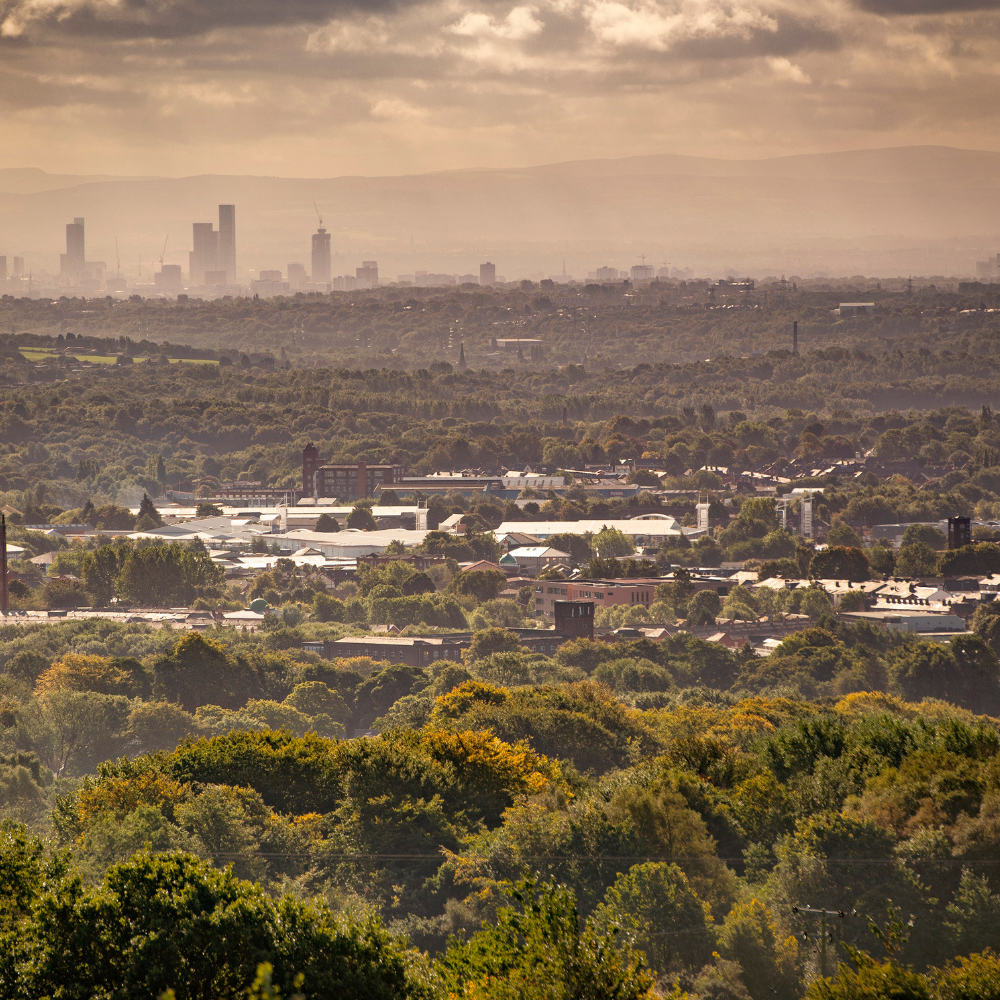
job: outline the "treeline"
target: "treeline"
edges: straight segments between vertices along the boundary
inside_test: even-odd
[[[151,540],[134,542],[121,538],[112,542],[106,537],[97,536],[94,547],[61,551],[53,565],[56,574],[49,578],[39,576],[31,581],[40,585],[36,590],[19,579],[11,581],[9,587],[14,609],[67,608],[86,606],[106,607],[114,602],[119,607],[186,607],[197,601],[201,606],[225,595],[224,568],[212,562],[203,543],[167,543]],[[12,562],[15,569],[26,566],[22,560]]]
[[[280,364],[283,350],[294,365],[416,368],[437,360],[457,361],[459,342],[464,343],[468,362],[479,367],[492,349],[493,338],[520,337],[543,340],[543,347],[521,352],[527,365],[580,363],[619,366],[623,357],[659,361],[692,361],[710,356],[790,348],[791,321],[800,322],[800,343],[806,349],[836,346],[882,353],[907,345],[937,351],[945,337],[960,351],[988,355],[996,334],[995,316],[978,307],[996,302],[990,286],[956,292],[929,285],[910,296],[869,282],[836,284],[812,282],[784,287],[761,285],[750,298],[710,289],[708,282],[659,282],[634,288],[623,285],[561,286],[549,281],[506,288],[418,289],[391,288],[328,295],[302,294],[258,301],[242,298],[202,301],[81,299],[39,300],[3,298],[0,310],[4,328],[32,336],[106,337],[110,332],[126,352],[128,343],[196,345],[193,349],[273,356]],[[833,312],[841,301],[877,301],[876,315],[841,319]],[[197,357],[167,350],[170,357]],[[512,352],[511,367],[521,363]]]
[[[0,628],[0,810],[49,833],[48,846],[5,825],[0,853],[18,904],[0,914],[0,981],[11,995],[51,996],[65,963],[91,993],[109,977],[179,992],[171,956],[201,926],[230,926],[254,946],[213,954],[214,966],[246,991],[264,962],[282,989],[302,973],[304,995],[323,995],[347,964],[369,995],[497,997],[573,996],[644,995],[654,978],[660,991],[761,1000],[874,995],[888,982],[903,982],[905,995],[945,997],[963,978],[996,974],[989,954],[953,967],[954,958],[983,952],[1000,930],[996,769],[1000,753],[1000,615],[985,607],[973,620],[974,633],[945,645],[863,624],[845,625],[801,598],[813,621],[764,658],[681,633],[661,642],[568,642],[551,658],[522,650],[517,633],[495,626],[478,630],[463,660],[419,668],[362,659],[328,660],[301,648],[304,637],[338,637],[337,625],[276,618],[262,632],[177,635],[140,625],[85,622]],[[354,600],[365,602],[425,599],[431,575],[397,563],[363,571]],[[455,575],[438,593],[445,600],[494,602],[502,580],[475,572]],[[824,984],[816,919],[800,907],[816,901],[850,916],[837,923]],[[259,586],[305,588],[309,578],[280,566]],[[145,921],[156,919],[164,960],[150,963]],[[657,597],[678,607],[689,600],[680,576]],[[79,965],[82,939],[91,954],[111,940],[117,954]],[[765,598],[737,587],[732,605]],[[111,933],[128,913],[128,941]]]
[[[687,365],[638,365],[633,369],[601,371],[574,364],[546,371],[458,372],[443,363],[411,372],[388,370],[218,370],[214,365],[117,370],[81,392],[74,386],[9,386],[0,390],[0,498],[20,511],[27,505],[80,511],[89,499],[98,507],[125,503],[179,484],[189,491],[237,478],[285,488],[300,484],[301,447],[313,440],[326,460],[404,463],[415,473],[436,469],[480,468],[493,471],[541,464],[564,468],[630,458],[660,459],[675,488],[719,488],[710,472],[694,480],[682,473],[705,465],[750,468],[793,461],[816,467],[872,450],[884,462],[906,461],[931,468],[954,467],[939,484],[912,494],[911,506],[942,509],[935,500],[973,479],[963,493],[973,503],[997,500],[997,477],[988,473],[1000,460],[1000,430],[980,404],[996,395],[993,354],[977,357],[918,352],[879,357],[833,349],[805,355],[719,359]],[[876,412],[892,405],[919,407],[926,412]],[[894,379],[907,395],[894,399],[885,392]],[[849,484],[875,487],[876,479]]]

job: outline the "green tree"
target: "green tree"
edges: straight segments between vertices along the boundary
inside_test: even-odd
[[[940,551],[947,548],[947,536],[935,526],[930,524],[911,524],[905,529],[901,542],[901,548],[919,542],[923,542],[935,550]]]
[[[718,594],[711,590],[702,590],[697,593],[687,606],[687,620],[691,625],[715,624],[715,621],[721,610],[722,603]]]
[[[868,559],[863,549],[832,546],[814,555],[809,565],[809,577],[816,579],[846,579],[852,582],[862,582],[870,579],[870,568]]]
[[[827,545],[859,548],[863,547],[863,541],[854,529],[840,519],[835,517],[827,536]]]
[[[574,565],[588,562],[593,554],[590,539],[587,535],[570,532],[560,532],[550,536],[546,541],[547,545],[559,551],[568,553]]]
[[[631,537],[624,534],[620,529],[604,527],[592,538],[592,547],[597,556],[602,559],[619,558],[632,555],[635,551],[635,544]]]
[[[166,482],[166,476],[165,463],[162,455],[158,453],[149,457],[146,466],[146,476],[155,482],[162,485]]]
[[[193,855],[144,853],[109,869],[100,888],[87,891],[71,884],[41,897],[11,959],[3,967],[8,981],[0,984],[4,996],[158,997],[171,990],[180,1000],[202,1000],[246,996],[261,962],[272,963],[275,985],[290,995],[302,978],[316,996],[364,996],[376,1000],[414,997],[417,988],[408,981],[403,955],[376,923],[336,922],[327,910],[287,898],[274,901],[258,886],[239,881],[231,871],[220,871]]]
[[[661,975],[674,970],[679,966],[697,970],[710,960],[714,944],[710,907],[702,901],[690,886],[686,874],[675,864],[649,862],[632,866],[627,873],[622,873],[608,889],[592,920],[597,931],[606,932],[616,925],[631,945],[640,950],[653,970]]]
[[[147,530],[151,526],[159,527],[163,525],[162,517],[148,494],[144,493],[139,509],[137,517],[137,530]],[[143,522],[143,528],[138,528],[139,522]]]
[[[942,576],[985,575],[1000,571],[1000,546],[990,542],[982,542],[941,553],[936,570],[937,574]]]
[[[939,558],[938,554],[926,541],[917,540],[900,548],[895,564],[895,575],[913,577],[932,576],[936,574]]]
[[[719,934],[719,952],[724,959],[740,963],[743,982],[753,1000],[771,1000],[774,996],[792,1000],[800,995],[797,951],[794,938],[782,940],[773,916],[763,903],[754,898],[747,902],[737,904],[727,916]]]
[[[520,641],[517,633],[501,627],[492,627],[474,633],[469,648],[465,651],[464,658],[470,661],[474,661],[486,658],[496,653],[509,652],[517,652],[520,648]]]
[[[217,589],[224,584],[224,569],[212,562],[206,551],[191,551],[176,543],[158,544],[129,548],[115,582],[116,594],[126,603],[144,606],[173,606],[190,603],[199,589]]]
[[[372,531],[377,530],[377,523],[369,507],[365,505],[359,504],[354,506],[347,519],[346,527],[350,529],[356,529],[364,531]]]
[[[240,696],[239,673],[238,665],[229,655],[225,647],[197,632],[192,632],[179,639],[169,654],[159,657],[153,664],[154,688],[159,695],[179,704],[190,713],[201,705],[215,704],[225,708],[238,708],[248,699]]]
[[[796,561],[790,558],[772,560],[764,560],[758,570],[758,581],[762,582],[768,579],[797,579],[800,574],[799,567]]]
[[[93,598],[96,606],[103,607],[108,605],[115,594],[115,586],[123,563],[130,550],[128,546],[120,545],[104,545],[85,555],[82,566],[84,583],[87,590]]]
[[[883,577],[893,576],[896,560],[892,547],[887,544],[876,544],[867,550],[870,566],[873,571]]]
[[[396,664],[387,667],[365,679],[358,688],[355,697],[355,718],[360,728],[368,728],[377,717],[384,716],[394,702],[404,696],[417,693],[429,684],[429,679],[421,668],[400,664]]]
[[[495,570],[474,570],[472,571],[459,571],[448,586],[448,592],[472,597],[481,602],[495,600],[507,586],[507,579],[502,572]]]
[[[969,867],[963,867],[959,886],[950,904],[946,907],[947,917],[944,925],[951,939],[951,946],[954,954],[966,954],[983,951],[993,947],[1000,931],[1000,896],[992,892],[989,880],[984,875],[976,875]]]
[[[285,699],[284,703],[294,708],[310,718],[324,713],[335,721],[345,725],[350,721],[350,710],[340,693],[332,689],[326,684],[319,681],[308,681],[297,684],[293,690]]]
[[[42,717],[51,734],[51,742],[47,742],[44,751],[47,766],[58,775],[80,774],[120,751],[123,732],[129,712],[129,699],[123,696],[108,695],[90,691],[77,691],[68,688],[48,691],[39,699]]]
[[[325,533],[333,533],[340,531],[339,524],[336,518],[329,514],[324,512],[318,517],[315,529],[316,532]]]
[[[1000,694],[1000,666],[992,649],[977,635],[955,637],[949,648],[934,642],[924,641],[908,644],[890,652],[887,659],[891,683],[901,696],[911,701],[920,701],[926,698],[938,698],[981,712],[994,712]]]
[[[436,968],[447,993],[456,996],[476,996],[488,1000],[532,1000],[539,997],[558,997],[567,1000],[638,1000],[646,997],[653,980],[644,968],[641,956],[626,942],[619,942],[612,931],[601,933],[590,923],[582,924],[573,893],[567,888],[525,878],[507,891],[515,906],[500,908],[494,925],[487,925],[465,942],[454,938]]]

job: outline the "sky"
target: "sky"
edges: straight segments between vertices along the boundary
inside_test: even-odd
[[[54,172],[184,176],[203,173],[328,177],[348,174],[389,175],[474,167],[512,167],[574,159],[668,152],[731,158],[929,143],[984,149],[1000,149],[1000,0],[401,0],[0,0],[0,167],[36,166]]]

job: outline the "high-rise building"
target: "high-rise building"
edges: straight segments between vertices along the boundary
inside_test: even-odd
[[[205,284],[205,273],[218,271],[219,243],[219,233],[215,231],[212,223],[193,223],[193,249],[189,254],[189,279],[191,287]]]
[[[6,283],[7,279],[7,260],[6,256],[0,256],[0,283]]]
[[[488,262],[480,265],[480,275],[479,281],[480,285],[493,285],[496,281],[496,269],[493,263]]]
[[[157,292],[174,295],[180,293],[183,287],[183,282],[181,266],[164,264],[159,272],[154,274],[154,286]]]
[[[331,262],[331,235],[321,226],[312,237],[312,252],[311,256],[312,274],[312,282],[317,283],[324,283],[329,282],[331,272],[330,268]]]
[[[66,225],[66,253],[60,256],[60,272],[66,278],[77,280],[84,276],[86,268],[85,239],[84,218],[76,217],[73,223]]]
[[[356,269],[356,279],[360,288],[374,288],[378,286],[378,266],[376,261],[363,261],[361,267]]]
[[[16,256],[12,258],[12,271],[11,276],[21,278],[24,273],[24,258]]]
[[[219,205],[218,269],[226,272],[227,278],[225,284],[234,284],[236,280],[236,238],[235,205]]]
[[[287,278],[289,283],[293,288],[302,287],[308,283],[308,276],[303,265],[297,262],[287,264]]]

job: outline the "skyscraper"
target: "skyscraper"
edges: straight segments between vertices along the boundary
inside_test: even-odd
[[[356,269],[356,279],[359,287],[371,289],[378,286],[378,266],[376,261],[362,261],[362,266]]]
[[[84,219],[77,216],[72,224],[66,224],[66,253],[60,256],[60,272],[66,278],[77,280],[84,276],[86,263]]]
[[[189,278],[191,286],[204,285],[206,272],[218,271],[219,245],[219,233],[215,231],[212,223],[193,223],[193,249],[189,254]]]
[[[493,263],[488,262],[480,265],[480,277],[479,281],[480,285],[491,285],[495,284],[496,278],[496,269]]]
[[[218,269],[226,272],[226,284],[234,284],[236,280],[236,240],[235,205],[219,205],[218,265]]]
[[[314,283],[325,283],[330,281],[331,248],[331,235],[321,226],[312,237],[312,254],[311,258],[312,272],[311,278]]]
[[[0,283],[5,284],[7,280],[7,260],[6,256],[0,256]]]

